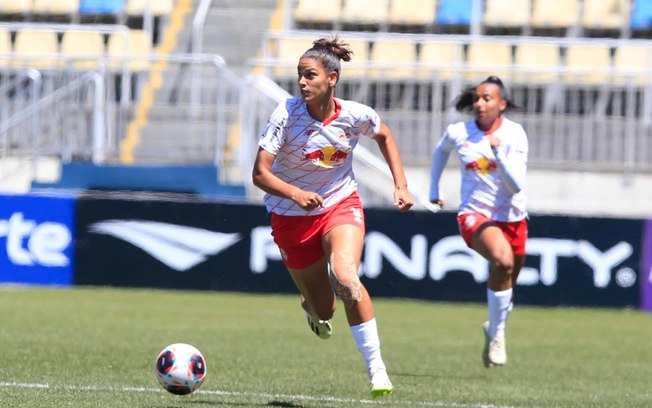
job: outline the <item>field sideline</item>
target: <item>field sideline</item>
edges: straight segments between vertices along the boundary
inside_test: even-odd
[[[92,288],[57,289],[2,287],[0,293],[2,356],[0,363],[0,407],[265,407],[316,408],[373,406],[398,407],[516,408],[525,407],[652,407],[652,374],[652,315],[632,310],[516,307],[508,325],[508,366],[486,370],[479,359],[483,340],[481,326],[486,314],[484,305],[444,303],[375,298],[375,303],[385,360],[396,389],[393,395],[371,401],[363,362],[350,335],[341,305],[335,314],[333,338],[323,342],[309,331],[296,296],[209,292],[169,291]],[[200,390],[189,397],[178,397],[161,390],[153,373],[154,358],[163,347],[174,342],[188,342],[200,349],[207,360],[208,378]]]

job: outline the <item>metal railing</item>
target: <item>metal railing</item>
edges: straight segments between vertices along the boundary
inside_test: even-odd
[[[575,68],[564,65],[565,51],[573,45],[604,45],[614,50],[626,43],[647,47],[652,62],[652,40],[637,41],[530,37],[492,37],[492,42],[502,42],[513,50],[524,44],[554,44],[559,48],[561,64],[553,67],[524,66],[513,63],[506,65],[493,65],[491,60],[481,67],[469,63],[465,58],[466,51],[474,42],[488,40],[484,37],[350,32],[341,34],[344,39],[364,39],[372,50],[377,42],[392,39],[410,40],[418,48],[421,43],[435,40],[459,45],[462,54],[457,61],[444,66],[434,67],[419,60],[379,63],[371,60],[355,61],[342,64],[342,77],[336,94],[343,99],[352,99],[374,107],[395,132],[402,153],[407,161],[418,166],[429,165],[434,148],[449,122],[471,119],[471,116],[455,111],[452,101],[463,90],[478,83],[491,74],[498,73],[505,83],[511,98],[521,109],[507,114],[524,125],[531,144],[530,166],[563,168],[577,170],[652,173],[652,68],[623,68],[612,66],[600,68]],[[262,67],[264,72],[291,94],[298,95],[298,86],[294,72],[301,51],[293,61],[280,60],[276,54],[282,40],[289,37],[316,38],[330,34],[316,31],[292,31],[281,33],[269,33],[263,43],[263,58],[250,61],[252,66]]]

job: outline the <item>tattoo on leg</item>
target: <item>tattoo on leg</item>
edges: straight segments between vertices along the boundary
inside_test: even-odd
[[[338,254],[341,268],[337,268],[337,273],[334,273],[335,269],[335,254],[331,254],[330,261],[331,272],[329,277],[334,290],[347,306],[349,306],[362,301],[361,284],[355,262],[351,253],[341,250]]]

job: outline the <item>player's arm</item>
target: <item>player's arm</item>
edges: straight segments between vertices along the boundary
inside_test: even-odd
[[[439,188],[440,180],[450,155],[451,150],[450,143],[448,143],[447,132],[440,140],[437,145],[433,154],[431,173],[431,180],[429,197],[430,202],[438,205],[443,208],[444,204],[444,201],[442,193]]]
[[[272,170],[272,165],[276,157],[275,155],[261,148],[259,148],[253,169],[252,176],[253,184],[267,193],[273,195],[289,199],[293,201],[303,209],[308,212],[323,204],[323,199],[319,194],[302,190],[297,187],[285,182],[273,174]]]
[[[508,157],[505,149],[502,145],[499,139],[492,135],[490,137],[491,147],[496,159],[498,166],[498,170],[506,188],[512,194],[516,194],[522,190],[524,186],[526,178],[527,162],[527,141],[518,146],[514,146]]]
[[[408,190],[408,186],[401,159],[397,143],[391,131],[388,126],[381,122],[379,132],[373,137],[380,149],[382,154],[386,161],[393,177],[395,187],[393,195],[394,200],[394,204],[401,212],[409,210],[414,204],[413,198]]]

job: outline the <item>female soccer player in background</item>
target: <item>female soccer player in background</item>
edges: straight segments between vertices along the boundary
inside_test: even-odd
[[[341,73],[340,60],[350,61],[352,52],[335,36],[331,39],[319,39],[300,57],[297,69],[301,96],[287,99],[273,112],[260,140],[253,172],[253,183],[267,193],[264,199],[267,211],[271,214],[272,234],[281,251],[283,260],[301,294],[301,302],[311,328],[322,339],[329,338],[332,331],[331,320],[336,306],[336,293],[343,302],[348,322],[358,348],[366,363],[373,397],[391,393],[393,388],[381,356],[379,336],[371,300],[358,274],[365,233],[365,219],[352,170],[352,154],[360,136],[373,138],[377,143],[394,178],[394,204],[399,211],[406,211],[414,204],[407,185],[397,145],[391,132],[372,108],[355,102],[334,98],[334,92]]]
[[[498,77],[490,76],[479,85],[466,91],[459,96],[455,104],[457,111],[473,111],[476,119],[449,125],[434,152],[431,174],[430,201],[443,207],[444,201],[439,188],[439,181],[451,151],[455,150],[461,162],[461,203],[457,217],[461,234],[468,246],[473,249],[489,261],[490,267],[487,294],[489,321],[484,323],[485,343],[482,355],[484,366],[504,365],[507,359],[505,336],[506,321],[513,305],[512,300],[514,286],[525,259],[525,247],[528,231],[524,184],[526,177],[528,146],[526,134],[521,125],[502,116],[505,111],[515,106],[508,98],[502,82]]]

